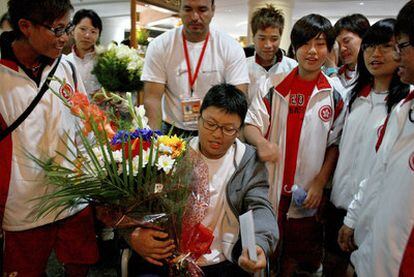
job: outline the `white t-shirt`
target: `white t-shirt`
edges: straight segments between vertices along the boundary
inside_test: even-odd
[[[173,30],[168,31],[155,39],[150,43],[146,53],[145,62],[141,79],[143,81],[165,84],[166,88],[162,100],[162,119],[168,123],[173,124],[179,128],[189,130],[197,130],[196,124],[188,126],[183,124],[183,118],[180,97],[190,97],[190,91],[187,68],[182,39],[182,26]],[[194,96],[203,99],[209,89],[214,85],[226,82],[234,85],[249,84],[249,79],[245,56],[243,50],[236,40],[225,34],[214,29],[210,29],[210,36],[198,76],[194,85]],[[204,42],[196,43],[187,42],[188,49],[192,72],[194,73]]]
[[[265,83],[267,78],[268,78],[272,75],[282,73],[287,73],[297,66],[297,62],[290,58],[282,55],[282,59],[276,63],[268,70],[256,63],[256,55],[246,58],[249,73],[250,83],[248,89],[248,100],[250,104],[255,94],[259,93],[261,83]]]
[[[86,90],[86,92],[89,97],[95,92],[101,88],[101,85],[94,74],[91,73],[93,69],[96,61],[95,59],[96,53],[94,52],[86,54],[83,59],[79,57],[76,53],[74,48],[72,48],[72,52],[67,56],[67,59],[75,64],[76,68],[79,72]]]
[[[199,266],[206,266],[216,264],[227,260],[223,253],[222,244],[222,223],[225,217],[225,208],[226,186],[235,170],[235,147],[233,144],[224,156],[219,159],[210,159],[202,155],[202,156],[208,167],[209,173],[209,185],[210,199],[209,206],[207,210],[206,216],[202,222],[202,224],[211,230],[213,230],[214,239],[210,248],[211,252],[210,254],[206,254],[202,256],[196,261]],[[196,150],[199,151],[198,144],[198,138],[194,138],[191,142],[191,146]]]
[[[338,208],[347,209],[359,187],[360,182],[368,176],[372,169],[376,158],[376,152],[375,148],[379,134],[387,115],[386,96],[389,94],[378,94],[371,90],[368,95],[359,97],[353,102],[352,110],[348,115],[345,123],[339,148],[340,155],[338,161],[333,180],[333,184],[331,198],[332,203]]]

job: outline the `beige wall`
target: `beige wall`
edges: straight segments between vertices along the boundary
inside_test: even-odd
[[[7,10],[7,4],[8,0],[0,0],[0,16],[2,16]]]

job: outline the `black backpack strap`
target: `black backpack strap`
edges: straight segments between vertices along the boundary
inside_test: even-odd
[[[72,62],[68,60],[66,60],[71,68],[72,72],[72,75],[75,88],[75,91],[77,91],[78,87],[78,82],[76,74],[76,69]]]
[[[3,131],[1,131],[0,136],[0,141],[1,141],[5,138],[17,128],[31,113],[40,101],[43,96],[45,93],[49,88],[50,81],[54,74],[60,62],[61,58],[59,56],[58,60],[55,65],[50,72],[46,80],[43,84],[41,88],[36,96],[32,101],[25,111],[10,125]]]

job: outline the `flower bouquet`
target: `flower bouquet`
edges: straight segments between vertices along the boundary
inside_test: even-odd
[[[144,61],[138,54],[136,50],[124,45],[118,45],[111,43],[106,47],[98,47],[96,51],[97,53],[97,60],[92,73],[95,74],[99,82],[107,91],[114,92],[133,92],[138,91],[142,88],[143,84],[140,78],[141,77]]]
[[[53,192],[35,200],[40,200],[36,212],[39,218],[53,211],[67,209],[79,204],[90,203],[97,207],[97,217],[106,224],[115,228],[141,227],[166,230],[175,241],[178,249],[170,263],[170,268],[184,276],[197,276],[202,272],[195,264],[196,259],[209,251],[213,238],[212,232],[201,224],[209,203],[208,168],[197,153],[189,150],[186,141],[176,136],[163,135],[158,131],[152,130],[148,127],[144,107],[133,107],[131,94],[127,93],[127,100],[115,94],[108,94],[128,107],[130,116],[128,120],[120,119],[109,112],[105,112],[96,105],[89,103],[86,94],[76,92],[67,99],[59,96],[72,113],[81,119],[82,124],[79,128],[79,138],[82,143],[70,138],[68,148],[73,149],[71,157],[59,153],[45,161],[29,156],[45,171],[47,181],[56,188]],[[66,167],[54,160],[66,160]]]

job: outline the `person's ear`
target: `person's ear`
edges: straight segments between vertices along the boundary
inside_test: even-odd
[[[18,25],[21,33],[26,37],[30,34],[31,30],[34,25],[32,22],[26,19],[21,19],[18,21]]]

